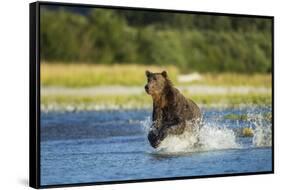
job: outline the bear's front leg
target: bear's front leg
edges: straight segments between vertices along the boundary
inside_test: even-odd
[[[153,127],[151,131],[150,131],[148,135],[148,139],[150,143],[153,148],[157,148],[160,144],[168,135],[168,134],[172,133],[170,131],[171,129],[167,126],[161,126],[163,127],[158,127],[160,128]]]
[[[161,142],[160,138],[159,137],[159,130],[157,128],[153,128],[153,129],[149,131],[148,138],[149,141],[151,146],[154,148],[157,148]]]

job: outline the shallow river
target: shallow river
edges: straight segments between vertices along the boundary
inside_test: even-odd
[[[271,121],[264,118],[264,114],[271,112],[271,107],[246,107],[239,109],[228,108],[220,109],[203,109],[204,123],[199,133],[200,147],[195,149],[192,145],[192,137],[187,135],[179,137],[168,137],[157,150],[150,147],[146,137],[150,124],[151,110],[126,110],[104,111],[55,112],[41,113],[41,185],[49,185],[79,183],[113,181],[140,179],[163,178],[186,176],[196,176],[220,174],[230,174],[248,172],[255,172],[272,171],[271,125]],[[238,120],[226,119],[224,116],[229,114],[247,114],[248,119]],[[246,127],[253,128],[254,136],[244,137],[241,130]]]

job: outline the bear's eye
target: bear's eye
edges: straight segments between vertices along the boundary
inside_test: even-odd
[[[153,76],[152,78],[153,80],[157,80],[156,76]]]

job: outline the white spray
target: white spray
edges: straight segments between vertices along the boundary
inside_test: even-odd
[[[262,115],[254,116],[248,115],[249,120],[251,120],[251,122],[255,128],[254,131],[254,133],[252,141],[253,146],[258,147],[268,147],[272,145],[272,123],[270,122],[264,122],[264,120],[262,117]]]
[[[164,139],[156,150],[157,152],[172,153],[193,152],[214,150],[231,149],[243,148],[241,144],[237,142],[237,134],[231,129],[226,126],[218,126],[217,122],[204,122],[198,133],[191,133],[187,131],[182,134],[177,136],[169,135]],[[252,140],[253,147],[271,146],[271,126],[265,125],[260,117],[255,117],[256,119],[250,121],[255,128],[254,133]],[[146,134],[148,134],[152,122],[150,116],[143,121],[141,123]]]
[[[169,152],[173,153],[182,152],[187,152],[204,151],[211,150],[224,149],[239,148],[240,146],[236,141],[235,135],[233,131],[224,127],[220,128],[216,126],[209,123],[202,124],[203,125],[198,133],[192,133],[187,131],[180,135],[176,136],[172,135],[168,136],[162,141],[160,145],[157,149],[157,151],[162,152]],[[149,117],[141,123],[147,135],[148,131],[149,132],[151,124],[151,120]]]

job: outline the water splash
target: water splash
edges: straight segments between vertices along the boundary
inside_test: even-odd
[[[167,136],[161,143],[159,147],[155,150],[158,152],[176,153],[185,152],[192,152],[212,150],[223,149],[239,148],[241,146],[236,141],[236,137],[233,131],[224,127],[220,128],[210,123],[204,123],[200,130],[196,133],[187,131],[182,134],[177,136],[171,135]],[[150,116],[143,121],[141,123],[146,134],[150,131],[151,122]]]
[[[151,127],[152,123],[151,117],[146,117],[145,120],[141,121],[140,122],[141,125],[146,135],[148,134]]]
[[[218,122],[219,119],[224,120],[224,119],[218,117],[218,120],[206,121],[203,123],[199,131],[195,133],[192,133],[187,131],[182,134],[177,136],[169,135],[164,139],[156,150],[156,152],[161,153],[183,153],[214,150],[232,149],[243,148],[244,146],[239,140],[239,138],[252,138],[252,147],[270,147],[272,143],[272,125],[271,121],[266,120],[262,114],[252,113],[247,115],[248,120],[243,123],[239,121],[235,122],[236,127],[230,127],[230,122]],[[152,122],[150,117],[148,117],[143,121],[141,123],[145,133],[147,135],[150,129]],[[241,130],[245,129],[243,128],[244,126],[253,130],[253,137],[241,137]],[[242,128],[241,125],[244,125]]]
[[[225,127],[220,128],[220,127],[207,123],[202,126],[198,133],[194,133],[186,132],[179,136],[169,136],[162,141],[160,145],[157,149],[157,151],[164,152],[174,153],[183,152],[191,152],[204,151],[215,150],[228,149],[239,148],[241,147],[239,143],[237,143],[235,134],[232,130]]]
[[[241,148],[241,145],[237,142],[237,138],[233,130],[230,129],[224,126],[225,127],[219,127],[214,124],[208,123],[210,124],[205,124],[201,129],[199,133],[199,141],[201,144],[201,149],[205,151],[206,150],[228,149],[239,148]]]
[[[198,151],[198,147],[196,147],[196,143],[198,142],[198,136],[189,132],[186,132],[179,136],[171,136],[173,135],[168,136],[161,142],[160,146],[156,149],[158,151],[156,152],[174,153],[189,152],[193,152]]]
[[[254,129],[253,137],[252,142],[253,146],[258,147],[268,147],[272,146],[272,123],[265,120],[262,115],[257,115],[259,116],[248,116]]]

